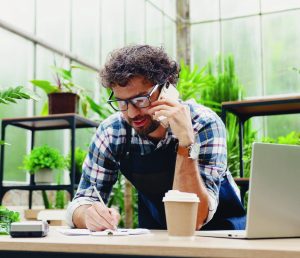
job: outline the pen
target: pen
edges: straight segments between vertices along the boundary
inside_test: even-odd
[[[98,191],[96,187],[95,186],[94,184],[93,187],[93,188],[96,193],[97,196],[101,203],[104,207],[107,207]],[[110,223],[114,228],[115,231],[117,228],[116,226],[111,224],[110,222],[109,225]]]

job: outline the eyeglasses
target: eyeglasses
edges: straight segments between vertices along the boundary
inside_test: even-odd
[[[164,84],[156,84],[151,90],[148,94],[142,96],[130,98],[125,100],[122,100],[118,99],[114,100],[110,99],[113,97],[113,91],[111,94],[108,101],[106,102],[116,111],[124,111],[128,110],[128,103],[130,103],[137,108],[145,108],[149,106],[150,106],[151,102],[151,99],[150,99],[152,95],[159,87],[163,85]]]

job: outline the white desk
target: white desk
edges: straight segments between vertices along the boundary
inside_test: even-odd
[[[300,238],[282,239],[246,240],[197,237],[193,240],[171,239],[168,236],[166,231],[151,231],[152,235],[124,236],[69,236],[63,235],[54,229],[58,227],[50,227],[50,231],[47,237],[43,238],[12,238],[9,236],[0,236],[0,256],[4,258],[9,257],[20,257],[20,255],[25,255],[25,257],[64,257],[84,257],[92,256],[103,257],[110,255],[109,257],[117,257],[121,255],[134,256],[149,256],[194,257],[228,257],[281,258],[300,258]],[[28,256],[24,252],[29,251]],[[39,252],[43,252],[44,256]]]

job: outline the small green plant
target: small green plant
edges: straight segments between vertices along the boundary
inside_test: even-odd
[[[32,92],[25,88],[21,86],[17,86],[19,87],[4,89],[5,90],[0,90],[0,103],[2,104],[17,103],[17,100],[26,99],[31,99],[38,100],[38,97]]]
[[[27,100],[32,99],[37,100],[39,99],[37,95],[29,90],[23,87],[23,86],[19,86],[14,88],[12,87],[11,87],[7,89],[0,90],[0,104],[4,104],[17,103],[17,100],[25,99]],[[0,139],[0,145],[5,145],[3,144],[9,145],[9,144]]]
[[[215,111],[220,117],[221,113],[221,102],[241,100],[244,94],[244,89],[237,76],[235,69],[234,59],[232,55],[223,56],[219,54],[215,61],[209,61],[206,66],[200,69],[196,66],[191,68],[183,63],[181,63],[181,70],[177,87],[183,100],[194,99],[196,102],[208,107]],[[228,167],[234,177],[239,175],[239,166],[238,129],[238,122],[235,116],[231,114],[227,114],[226,125],[227,133]],[[247,154],[250,150],[247,146],[251,143],[256,134],[251,128],[251,123],[245,123],[244,138],[245,150],[244,155],[247,156]],[[245,169],[251,166],[249,160],[244,161]]]
[[[4,206],[0,206],[0,235],[9,235],[10,223],[20,221],[20,216],[19,212],[15,212],[8,209]]]
[[[47,95],[53,93],[57,93],[68,92],[77,94],[80,98],[80,104],[83,115],[86,116],[90,105],[87,97],[88,97],[86,89],[78,84],[74,83],[73,78],[73,70],[78,69],[82,70],[91,71],[88,69],[80,66],[76,66],[72,65],[70,69],[65,69],[60,67],[54,66],[50,66],[54,74],[54,79],[55,83],[54,84],[50,81],[46,80],[31,80],[30,82],[35,86],[43,90]],[[42,113],[45,115],[47,114],[48,106],[47,101],[44,105]]]
[[[177,89],[180,93],[180,96],[182,100],[194,99],[196,102],[204,104],[203,102],[207,101],[203,99],[202,96],[204,94],[205,90],[210,90],[213,86],[213,79],[211,76],[207,74],[207,67],[205,66],[200,69],[196,64],[192,69],[187,65],[185,65],[182,61],[180,64],[181,70],[179,76],[179,81],[177,85]],[[212,103],[215,104],[217,103]]]
[[[110,105],[106,102],[108,100],[110,93],[110,91],[111,90],[102,88],[101,91],[100,95],[100,99],[99,103],[101,104],[97,104],[91,97],[87,96],[87,98],[86,98],[92,111],[96,113],[99,117],[98,121],[102,121],[108,117],[115,112]]]
[[[285,144],[292,145],[300,145],[300,132],[297,132],[293,131],[288,134],[283,136],[279,136],[277,139],[269,137],[264,137],[262,138],[262,142],[269,143]]]
[[[32,150],[30,154],[25,156],[23,162],[24,167],[23,168],[27,170],[32,174],[44,168],[55,169],[63,169],[66,167],[66,163],[64,158],[57,149],[49,147],[48,145],[42,145],[44,146],[36,147]]]

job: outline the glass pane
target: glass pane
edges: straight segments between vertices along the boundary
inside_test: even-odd
[[[34,32],[34,0],[0,0],[0,19],[17,27],[32,33]]]
[[[255,15],[255,17],[226,21],[222,23],[222,33],[223,53],[227,55],[228,54],[232,53],[234,57],[236,71],[240,81],[246,89],[246,96],[257,96],[261,95],[262,91],[261,61],[260,42],[260,28],[259,17]]]
[[[100,2],[97,0],[84,1],[78,0],[74,0],[72,3],[72,11],[73,9],[72,18],[72,51],[81,57],[87,60],[93,64],[100,64],[99,55],[99,42],[100,38],[99,33],[100,33],[99,29],[100,19],[99,21]]]
[[[163,2],[165,1],[157,0],[146,0],[147,3],[148,1],[151,5],[152,2],[152,7],[154,4],[156,8],[157,7],[156,9],[160,9],[163,10],[163,4],[164,6]]]
[[[155,8],[150,4],[146,1],[146,43],[152,45],[161,46],[163,42],[163,17],[162,13]]]
[[[48,42],[60,48],[64,49],[69,50],[70,44],[70,0],[52,0],[50,1],[37,1],[37,15],[36,19],[37,21],[36,25],[37,31],[37,35]]]
[[[285,1],[279,0],[261,0],[262,11],[264,12],[273,11],[283,10],[293,8],[299,8],[300,6],[300,1],[298,0],[283,0]]]
[[[203,21],[208,20],[214,20],[219,18],[219,0],[200,0],[202,1],[196,0],[190,0],[190,14],[191,22]]]
[[[33,49],[33,45],[29,42],[6,31],[0,29],[0,71],[1,69],[0,78],[0,89],[11,87],[15,87],[21,85],[29,87],[28,81],[31,79],[33,72],[32,63]],[[19,168],[22,164],[23,155],[25,155],[27,143],[27,134],[26,130],[16,128],[9,125],[6,129],[6,141],[12,145],[5,147],[4,168],[4,180],[23,181],[26,179],[26,174],[22,172]],[[16,104],[12,103],[7,105],[0,103],[0,121],[2,118],[21,117],[28,116],[31,101],[21,100]]]
[[[293,67],[300,69],[300,48],[299,50],[300,42],[300,27],[295,25],[300,23],[300,11],[296,11],[294,12],[290,12],[263,16],[263,42],[264,64],[264,74],[266,91],[266,95],[282,94],[287,93],[294,93],[300,91],[300,74],[294,71]]]
[[[103,0],[101,7],[101,49],[101,63],[103,64],[105,61],[109,52],[124,45],[124,0],[119,0],[117,4],[113,1],[109,0]]]
[[[294,131],[299,134],[300,132],[300,115],[298,114],[295,114],[291,115],[285,115],[271,116],[267,117],[267,129],[268,127],[267,134],[268,136],[273,138],[277,138],[280,136],[285,136],[293,131]]]
[[[164,43],[163,45],[166,51],[169,55],[175,59],[176,59],[176,24],[167,17],[164,17]]]
[[[67,59],[63,59],[59,56],[55,55],[51,52],[41,47],[37,47],[37,51],[36,58],[37,58],[36,65],[36,79],[41,80],[50,80],[53,84],[57,85],[55,78],[55,74],[50,67],[55,64],[60,67],[68,68],[69,61]],[[35,146],[39,146],[47,143],[51,147],[58,148],[62,153],[64,150],[64,145],[69,144],[69,141],[64,141],[65,136],[62,130],[54,130],[50,131],[37,131],[35,139]],[[45,103],[48,99],[44,91],[37,89],[38,94],[41,96],[41,101],[37,102],[35,107],[36,115],[40,115],[43,107]]]
[[[165,14],[167,14],[171,19],[176,20],[176,0],[165,0],[163,1],[162,1],[164,6],[164,10]]]
[[[234,0],[220,0],[221,2],[221,18],[233,17],[246,15],[257,14],[259,13],[259,0],[244,0],[240,1]]]
[[[126,0],[126,16],[125,14],[126,22],[126,44],[143,43],[145,40],[145,15],[144,17],[145,9],[145,2],[140,0]],[[139,10],[138,12],[135,10]]]
[[[80,87],[83,88],[86,94],[96,101],[98,97],[99,98],[100,91],[99,86],[100,88],[98,77],[98,72],[92,71],[91,70],[73,69],[72,72],[73,82]],[[87,116],[89,117],[93,115],[91,109]],[[80,113],[83,117],[83,114],[81,108],[80,109]],[[75,61],[72,65],[78,65]]]
[[[214,22],[212,23],[208,23],[196,25],[193,25],[191,29],[191,56],[192,64],[196,64],[201,67],[207,64],[207,62],[215,57],[219,51],[219,44],[220,39],[219,26],[219,22]]]

